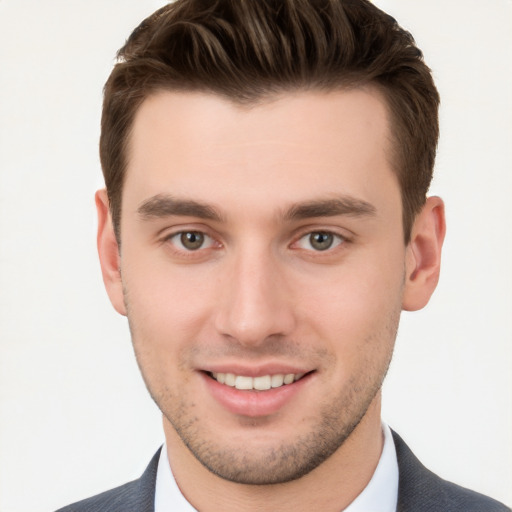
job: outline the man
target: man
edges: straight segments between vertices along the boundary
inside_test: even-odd
[[[387,511],[496,511],[508,509],[493,500],[441,480],[423,467],[396,433],[380,422],[381,386],[391,359],[401,311],[424,308],[437,284],[445,226],[443,201],[426,196],[432,175],[438,132],[438,93],[412,37],[366,0],[238,0],[210,2],[179,0],[146,19],[130,36],[106,85],[100,151],[107,190],[97,192],[99,254],[106,288],[115,310],[128,317],[136,356],[149,392],[163,413],[166,443],[139,480],[61,510],[70,511],[258,510]]]

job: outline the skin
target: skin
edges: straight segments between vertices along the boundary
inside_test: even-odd
[[[105,284],[115,309],[128,317],[137,360],[150,393],[162,411],[169,457],[179,487],[195,508],[202,510],[342,510],[363,490],[373,474],[383,446],[380,424],[380,389],[391,358],[401,309],[415,310],[425,306],[437,283],[444,230],[444,208],[440,198],[429,198],[414,224],[410,244],[404,246],[400,189],[388,155],[390,134],[386,106],[379,93],[372,89],[287,94],[245,109],[212,94],[161,92],[147,99],[137,112],[130,141],[127,173],[122,196],[121,249],[114,236],[105,191],[99,191],[96,198],[99,217],[98,245]],[[228,392],[228,407],[223,400],[225,387],[211,380],[210,371],[256,376],[275,373],[307,373],[305,378],[273,392],[279,402],[272,406],[263,391]],[[195,245],[183,245],[185,232]]]

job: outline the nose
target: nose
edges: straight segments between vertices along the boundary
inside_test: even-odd
[[[254,347],[264,344],[266,340],[287,336],[294,330],[295,320],[293,309],[293,299],[287,281],[284,270],[275,257],[268,252],[258,251],[247,251],[231,258],[224,270],[219,288],[219,299],[216,317],[216,328],[218,333],[237,341],[240,345]]]

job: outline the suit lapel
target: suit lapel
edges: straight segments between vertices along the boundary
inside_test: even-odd
[[[148,466],[138,481],[136,481],[136,486],[132,497],[133,501],[129,500],[126,502],[129,507],[126,512],[130,511],[137,512],[154,512],[155,490],[157,470],[161,449],[161,447],[155,454]]]
[[[399,435],[392,431],[395,444],[399,469],[399,486],[397,512],[423,512],[454,511],[463,510],[448,490],[463,489],[443,480],[429,470],[419,461]]]

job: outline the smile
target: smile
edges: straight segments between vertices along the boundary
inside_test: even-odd
[[[279,387],[290,384],[300,379],[305,375],[304,373],[296,374],[283,374],[267,375],[255,377],[245,376],[228,373],[213,372],[209,374],[219,383],[241,390],[252,390],[263,391]]]

